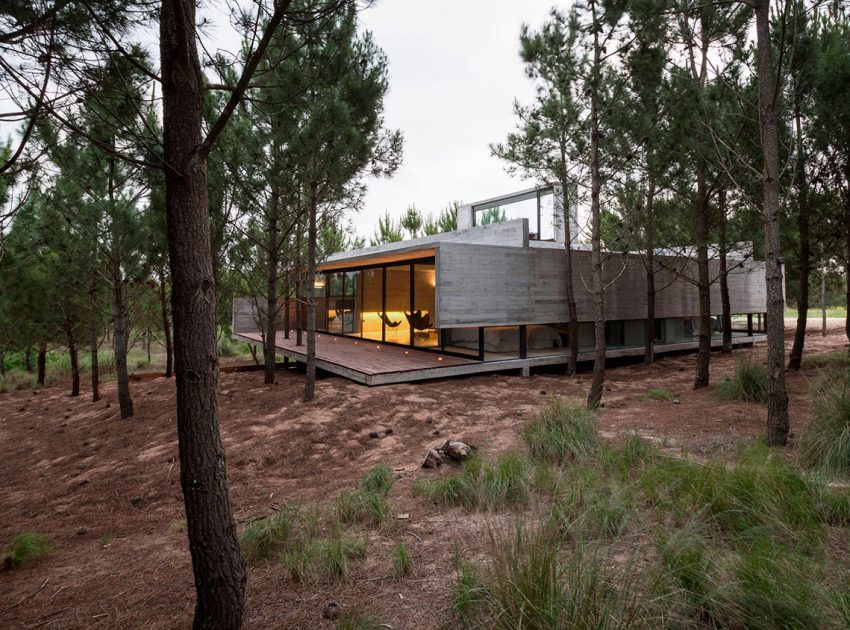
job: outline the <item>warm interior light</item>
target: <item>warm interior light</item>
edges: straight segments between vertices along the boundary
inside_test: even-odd
[[[326,285],[326,281],[324,276],[317,276],[314,282],[314,288],[320,289],[325,287]]]

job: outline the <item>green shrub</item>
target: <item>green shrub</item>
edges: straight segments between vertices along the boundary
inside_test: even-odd
[[[717,385],[712,396],[717,400],[733,400],[758,403],[767,403],[767,371],[764,365],[748,359],[739,359],[737,365],[734,377],[726,379]]]
[[[825,521],[831,525],[845,527],[850,525],[850,491],[846,488],[840,490],[838,489],[824,488],[820,496],[820,500]]]
[[[408,575],[412,567],[412,560],[406,547],[402,541],[399,541],[393,548],[392,556],[394,572],[395,577],[399,579]]]
[[[818,470],[826,475],[844,478],[850,477],[850,374],[846,373],[837,378],[828,378],[821,381],[813,388],[815,405],[815,416],[802,432],[799,447],[799,457],[804,466]]]
[[[0,377],[0,393],[4,393],[14,391],[25,389],[32,389],[37,387],[37,375],[26,371],[22,369],[15,369],[7,371],[6,376]]]
[[[667,402],[671,402],[678,397],[673,392],[666,388],[662,387],[655,387],[650,389],[640,398],[643,400],[651,400]]]
[[[460,470],[453,475],[431,481],[425,480],[421,481],[414,486],[414,492],[425,496],[440,505],[448,507],[460,506],[470,510],[493,510],[505,506],[513,506],[526,504],[530,497],[529,465],[527,461],[515,453],[508,453],[493,465],[485,463],[479,455],[472,455],[464,462]]]
[[[350,570],[351,562],[365,557],[367,545],[366,541],[337,534],[331,538],[311,540],[305,544],[292,548],[283,555],[282,562],[295,581],[307,583],[314,583],[326,578],[335,577],[345,577]]]
[[[380,464],[372,469],[363,476],[359,483],[359,487],[363,490],[369,492],[376,492],[386,497],[394,484],[392,470],[386,464]]]
[[[345,611],[340,616],[335,626],[336,630],[370,630],[377,626],[371,616],[357,611]]]
[[[51,541],[46,535],[35,532],[21,532],[14,537],[5,548],[3,561],[2,565],[7,569],[12,569],[35,561],[45,556],[55,549]]]
[[[597,445],[596,415],[591,411],[562,398],[552,400],[535,421],[525,427],[522,433],[523,438],[535,459],[559,464],[563,464],[570,460],[585,461],[595,453]]]
[[[253,560],[261,560],[269,558],[270,556],[287,548],[296,534],[296,529],[300,524],[301,515],[299,509],[291,506],[283,506],[275,512],[250,522],[243,532],[240,538],[240,544],[246,557]]]
[[[585,475],[581,477],[576,477],[569,488],[567,496],[555,503],[552,509],[552,516],[558,524],[562,534],[576,541],[584,541],[616,537],[622,533],[634,511],[634,504],[630,487],[619,483],[613,478],[607,479],[597,475]]]

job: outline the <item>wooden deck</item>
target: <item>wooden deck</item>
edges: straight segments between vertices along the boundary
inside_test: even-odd
[[[366,385],[379,385],[510,370],[521,370],[526,376],[532,367],[567,363],[566,349],[551,355],[487,361],[395,346],[317,332],[317,367]],[[276,347],[278,354],[303,363],[306,358],[306,332],[301,346],[295,345],[295,331],[290,331],[290,339],[284,339],[283,332],[278,331]],[[698,342],[656,344],[656,354],[697,349]],[[643,347],[609,348],[606,354],[610,358],[643,355]],[[263,339],[258,332],[239,332],[232,335],[238,340],[260,347]],[[762,333],[749,336],[733,337],[733,345],[737,346],[763,342],[767,338]],[[581,352],[578,358],[581,362],[594,360],[592,352]],[[720,339],[712,339],[712,347],[718,347],[722,343]]]

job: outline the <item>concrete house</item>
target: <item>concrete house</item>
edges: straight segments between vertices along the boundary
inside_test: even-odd
[[[457,231],[334,254],[320,266],[315,285],[317,297],[318,367],[367,384],[379,384],[510,369],[527,372],[535,366],[567,363],[568,317],[565,286],[565,241],[559,192],[544,186],[459,207]],[[607,287],[604,294],[607,356],[643,355],[646,308],[646,262],[639,254],[607,252],[604,274]],[[657,256],[655,352],[677,351],[697,348],[699,327],[695,260],[681,256]],[[735,345],[763,341],[763,314],[766,309],[764,263],[730,253],[728,279]],[[573,283],[578,309],[579,360],[590,358],[594,343],[589,245],[572,242]],[[241,340],[256,344],[262,341],[250,299],[234,303],[233,334]],[[277,344],[279,354],[301,361],[307,348],[295,345],[295,335],[280,331]],[[721,344],[719,282],[711,286],[714,346]],[[574,208],[571,214],[571,235],[578,234]],[[719,262],[712,260],[711,277],[717,278]]]

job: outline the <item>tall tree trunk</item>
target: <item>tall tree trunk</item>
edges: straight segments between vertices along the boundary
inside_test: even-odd
[[[765,271],[767,294],[767,309],[766,326],[767,338],[768,406],[766,440],[769,445],[785,445],[789,430],[788,401],[785,382],[784,341],[784,297],[782,283],[780,226],[779,161],[779,136],[776,106],[777,91],[772,56],[770,29],[770,5],[768,0],[755,0],[761,137],[764,158],[763,175],[765,254]]]
[[[97,255],[98,243],[95,229],[92,247],[91,276],[89,288],[89,325],[90,363],[90,373],[92,397],[92,402],[100,401],[99,378],[99,356],[98,358],[100,323],[100,310],[97,299],[98,277],[97,265],[98,267]]]
[[[291,302],[291,298],[290,293],[291,289],[290,278],[290,273],[288,270],[285,275],[284,282],[284,338],[288,340],[290,338],[291,318],[290,314]]]
[[[187,0],[163,0],[160,19],[160,35],[164,133],[167,230],[172,281],[172,313],[174,325],[177,419],[182,491],[185,505],[189,543],[197,595],[193,629],[232,629],[241,627],[244,606],[245,572],[229,501],[224,450],[220,437],[217,392],[219,374],[216,341],[216,299],[210,237],[206,157],[196,152],[202,141],[203,76],[199,64],[196,37],[195,1]]]
[[[70,359],[71,377],[72,384],[71,389],[71,397],[79,396],[80,390],[80,378],[78,358],[78,350],[73,328],[73,322],[66,318],[66,334]]]
[[[804,347],[810,296],[810,285],[809,281],[811,260],[810,230],[808,200],[808,191],[805,168],[805,154],[803,142],[800,105],[798,102],[795,106],[795,128],[797,147],[796,177],[798,190],[798,210],[797,223],[799,235],[799,289],[797,302],[798,312],[794,338],[788,364],[788,369],[800,370]]]
[[[23,361],[24,367],[27,372],[32,373],[34,370],[32,362],[32,347],[28,346],[24,353]]]
[[[37,384],[44,387],[46,379],[46,365],[47,343],[44,341],[40,341],[38,346],[37,365]]]
[[[297,347],[303,345],[303,337],[302,302],[303,295],[302,276],[302,260],[301,256],[302,244],[301,224],[299,218],[296,224],[296,255],[295,259],[296,263],[295,275],[295,321],[296,343]]]
[[[265,320],[266,328],[264,338],[264,383],[269,384],[274,384],[276,375],[276,344],[278,300],[279,251],[278,236],[278,197],[276,188],[273,188],[270,200],[268,242],[267,240],[268,260],[266,298],[266,316]]]
[[[166,289],[166,279],[165,264],[159,269],[159,292],[161,315],[164,336],[166,355],[166,359],[165,378],[171,378],[173,374],[173,347]]]
[[[2,349],[0,349],[0,377],[5,377],[6,373],[5,358],[5,351]]]
[[[821,301],[822,323],[822,337],[827,336],[827,322],[826,299],[826,271],[824,267],[821,276]]]
[[[650,178],[647,192],[645,222],[646,253],[645,270],[646,268],[647,306],[645,328],[645,339],[644,364],[651,364],[654,360],[655,321],[656,299],[654,248],[653,211],[654,207],[655,185],[654,179]]]
[[[304,398],[304,402],[311,402],[315,395],[316,367],[316,311],[315,288],[316,262],[317,218],[317,188],[315,183],[310,183],[308,191],[308,200],[309,222],[308,229],[306,286],[307,290],[307,333],[306,372]]]
[[[710,378],[711,338],[712,333],[710,303],[710,281],[708,247],[709,213],[709,204],[704,161],[698,157],[697,174],[697,223],[695,233],[697,256],[697,277],[699,312],[699,327],[698,350],[694,384],[694,389],[708,387]]]
[[[572,377],[576,372],[578,349],[578,328],[577,307],[573,279],[573,261],[571,244],[573,236],[571,228],[569,211],[568,184],[565,171],[560,178],[562,213],[564,224],[565,248],[565,287],[568,312],[568,341],[569,351],[567,369],[567,375]],[[562,165],[566,166],[566,141],[562,140],[561,149]]]
[[[129,376],[127,362],[127,350],[126,310],[122,280],[115,274],[121,274],[120,268],[114,260],[113,279],[113,341],[120,415],[123,420],[133,416],[133,404],[129,384]]]
[[[603,265],[601,247],[600,177],[599,166],[599,111],[598,107],[601,58],[598,23],[596,12],[596,0],[590,0],[594,30],[594,54],[591,83],[590,106],[591,134],[590,153],[591,179],[592,264],[593,309],[594,317],[595,345],[593,377],[587,401],[588,408],[597,409],[601,403],[604,388],[606,348],[603,291]]]
[[[727,223],[726,190],[721,188],[718,193],[718,217],[720,232],[719,255],[719,279],[721,303],[722,351],[726,353],[732,353],[731,305],[728,284],[727,243]]]

